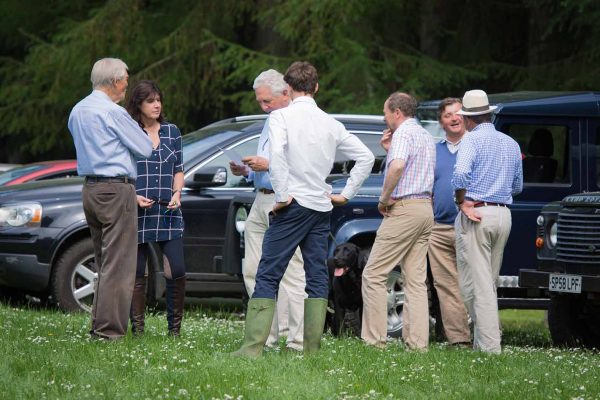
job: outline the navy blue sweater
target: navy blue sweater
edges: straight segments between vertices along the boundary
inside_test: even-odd
[[[454,202],[454,191],[451,182],[452,177],[456,160],[456,153],[452,154],[448,149],[446,142],[443,141],[436,144],[436,156],[435,175],[433,189],[433,200],[434,216],[435,222],[445,224],[453,224],[458,212]]]

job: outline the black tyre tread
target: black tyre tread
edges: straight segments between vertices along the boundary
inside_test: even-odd
[[[61,310],[69,312],[85,312],[79,306],[72,294],[70,283],[71,275],[76,263],[85,256],[93,253],[93,246],[91,238],[86,238],[77,242],[70,247],[60,256],[56,262],[52,272],[51,285],[51,292],[53,301]]]

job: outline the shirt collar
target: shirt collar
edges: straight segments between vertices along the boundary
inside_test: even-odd
[[[493,129],[495,129],[494,125],[490,122],[486,122],[479,124],[473,128],[471,132],[476,131],[482,129],[490,129],[490,127]]]
[[[402,122],[399,127],[405,124],[410,125],[418,124],[416,119],[414,118],[408,118]]]
[[[98,89],[94,89],[91,95],[98,98],[103,98],[111,102],[113,102],[113,100],[104,92]]]
[[[301,96],[296,98],[292,101],[292,105],[294,103],[299,103],[301,102],[314,104],[316,105],[315,99],[309,96]]]
[[[459,141],[452,143],[454,142],[451,142],[446,138],[441,139],[440,142],[441,143],[445,143],[456,146],[459,145],[464,137],[459,140]]]

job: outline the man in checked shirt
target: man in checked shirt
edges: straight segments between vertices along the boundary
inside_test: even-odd
[[[362,277],[363,315],[361,337],[367,344],[384,347],[387,340],[386,280],[389,274],[397,264],[401,265],[404,276],[404,289],[405,293],[403,339],[410,349],[425,350],[429,339],[429,320],[426,278],[426,258],[429,237],[433,226],[432,191],[436,158],[434,139],[415,119],[417,101],[408,94],[396,92],[389,96],[384,105],[384,118],[389,128],[384,134],[381,144],[388,151],[386,173],[378,207],[384,218],[379,229]]]
[[[502,262],[503,253],[511,228],[511,215],[508,205],[512,203],[512,196],[521,192],[523,184],[522,162],[520,148],[516,141],[503,133],[496,130],[491,121],[491,113],[497,107],[489,105],[487,94],[481,90],[471,90],[464,94],[462,109],[456,113],[463,115],[466,128],[470,133],[463,138],[458,154],[452,181],[455,192],[455,200],[460,210],[455,222],[457,265],[461,290],[465,304],[474,323],[474,349],[492,353],[501,353],[501,343],[497,303],[496,282]]]

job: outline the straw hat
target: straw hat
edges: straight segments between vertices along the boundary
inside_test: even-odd
[[[496,106],[490,106],[487,95],[483,90],[471,90],[466,92],[463,98],[462,103],[462,109],[457,112],[457,114],[468,116],[482,115],[483,114],[490,113],[496,109]]]

